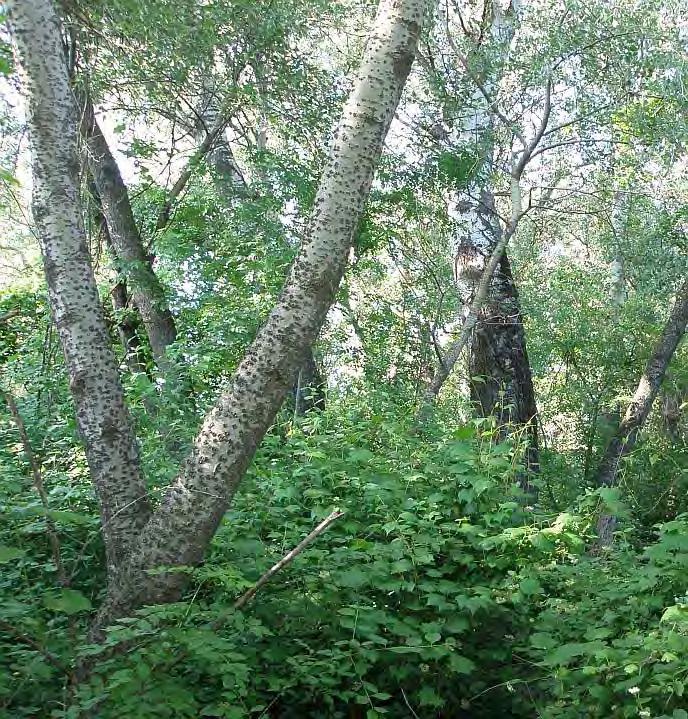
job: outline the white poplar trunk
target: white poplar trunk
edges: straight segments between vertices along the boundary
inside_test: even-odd
[[[87,459],[100,505],[109,572],[111,576],[150,516],[145,483],[140,475],[138,450],[127,410],[92,268],[82,220],[79,187],[79,166],[77,152],[78,120],[62,49],[59,22],[51,0],[19,0],[9,4],[9,16],[27,99],[33,174],[33,216],[37,227],[52,313],[64,352],[79,430],[85,443]]]

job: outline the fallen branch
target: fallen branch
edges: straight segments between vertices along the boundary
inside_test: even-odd
[[[267,582],[275,575],[290,563],[301,553],[321,534],[328,529],[331,524],[346,513],[338,509],[335,509],[293,549],[261,576],[259,580],[234,603],[233,609],[238,610],[244,607]]]
[[[14,308],[0,315],[0,322],[4,322],[8,320],[21,314],[21,310],[18,308]]]

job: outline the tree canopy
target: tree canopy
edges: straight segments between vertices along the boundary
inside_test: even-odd
[[[247,718],[503,717],[688,719],[688,349],[688,5],[685,0],[378,0],[207,0],[12,0],[1,10],[0,68],[0,718]]]

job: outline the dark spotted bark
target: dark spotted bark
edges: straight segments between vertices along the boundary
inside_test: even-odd
[[[148,519],[150,511],[146,488],[140,472],[138,452],[130,418],[126,406],[92,267],[81,212],[79,170],[77,151],[78,120],[62,50],[59,23],[51,0],[22,0],[10,5],[10,23],[22,72],[27,101],[33,172],[33,213],[42,255],[51,309],[64,354],[80,433],[84,441],[90,472],[99,500],[109,575],[113,576]]]
[[[229,386],[203,424],[182,473],[165,494],[119,577],[108,585],[108,593],[93,632],[97,637],[104,625],[142,605],[176,600],[186,581],[182,572],[149,572],[152,568],[192,566],[200,562],[257,448],[280,407],[333,302],[346,267],[354,235],[368,197],[374,171],[412,63],[420,29],[427,10],[426,0],[381,0],[354,88],[346,105],[322,175],[311,218],[310,228],[276,305],[237,370]]]
[[[176,340],[176,328],[164,290],[153,269],[151,258],[144,248],[131,206],[127,188],[122,179],[119,169],[97,122],[92,104],[87,100],[82,103],[82,129],[87,141],[89,169],[98,192],[111,239],[120,267],[126,278],[135,304],[140,314],[156,363],[163,370],[167,367],[166,348]]]
[[[301,417],[311,410],[321,411],[325,409],[326,395],[326,387],[324,378],[311,349],[309,347],[304,361],[299,370],[292,390],[294,398],[294,414]]]
[[[487,301],[480,311],[469,350],[469,365],[471,396],[476,413],[481,417],[495,417],[500,437],[504,439],[513,433],[521,435],[526,444],[526,474],[521,483],[527,484],[529,474],[539,469],[537,421],[537,410],[518,293],[512,274],[508,257],[505,252],[492,281]]]
[[[657,396],[671,360],[685,332],[688,321],[688,280],[686,280],[679,291],[667,322],[642,375],[633,397],[619,426],[606,448],[598,469],[597,478],[599,486],[615,486],[621,460],[633,449],[637,441],[638,435],[646,420]],[[598,542],[602,547],[611,544],[616,523],[614,517],[605,514],[601,516],[598,522]]]

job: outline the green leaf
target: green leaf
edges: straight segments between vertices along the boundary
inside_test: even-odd
[[[45,606],[49,609],[56,612],[71,615],[90,610],[92,609],[92,605],[89,599],[82,593],[76,590],[68,589],[64,589],[59,592],[46,596],[44,600]]]
[[[476,666],[474,662],[467,658],[458,654],[452,654],[449,659],[449,663],[451,668],[454,673],[466,675],[470,674],[475,670]]]
[[[336,580],[340,586],[356,589],[360,588],[368,582],[368,577],[364,572],[359,569],[354,567],[339,573]]]
[[[542,593],[543,589],[539,582],[533,578],[526,578],[520,582],[519,588],[522,593],[527,596],[538,594]]]
[[[0,563],[5,563],[13,561],[22,557],[26,554],[26,550],[6,545],[0,545]]]

